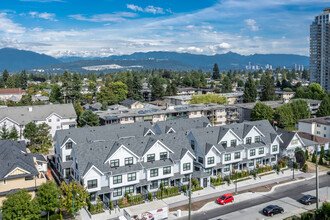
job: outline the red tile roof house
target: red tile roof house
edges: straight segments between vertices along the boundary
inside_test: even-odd
[[[18,101],[23,97],[21,96],[26,94],[26,93],[24,89],[20,88],[1,88],[0,91],[0,100],[6,101],[9,100],[14,100],[12,101],[18,100]]]

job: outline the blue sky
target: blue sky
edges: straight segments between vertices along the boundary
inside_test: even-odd
[[[100,57],[138,52],[155,51],[172,51],[211,55],[231,51],[246,55],[257,53],[287,53],[309,55],[309,26],[315,16],[322,13],[322,9],[330,6],[328,0],[216,0],[128,0],[1,0],[0,9],[0,47],[10,47],[29,50],[50,55],[56,57],[67,56]]]

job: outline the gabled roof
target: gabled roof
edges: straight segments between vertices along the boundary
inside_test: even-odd
[[[323,144],[330,143],[330,140],[319,136],[303,132],[298,132],[299,136],[302,138],[307,139],[311,141],[315,142],[319,144]]]
[[[139,102],[139,101],[128,99],[127,99],[123,101],[122,100],[121,104],[126,106],[130,106],[138,102]]]
[[[176,119],[174,120],[159,121],[155,123],[154,128],[157,134],[165,134],[172,128],[175,132],[179,132],[188,131],[194,128],[203,128],[211,125],[210,121],[205,117],[200,117],[198,118]]]

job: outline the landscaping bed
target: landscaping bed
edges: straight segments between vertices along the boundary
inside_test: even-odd
[[[234,183],[239,182],[240,182],[252,179],[251,177],[247,177],[247,178],[240,179],[233,181]]]
[[[130,203],[119,205],[120,208],[124,208],[136,205],[145,203],[145,201],[137,201],[139,202]]]
[[[269,174],[274,174],[275,172],[276,171],[272,171],[272,172],[260,174],[259,176],[261,177],[262,176],[271,175]]]

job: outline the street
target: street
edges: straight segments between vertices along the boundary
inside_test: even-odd
[[[259,213],[258,213],[261,209],[270,204],[276,204],[282,206],[286,210],[291,210],[294,208],[298,208],[303,207],[303,205],[299,206],[298,205],[296,200],[301,198],[305,194],[309,193],[315,195],[315,177],[313,179],[293,184],[291,184],[276,188],[272,193],[265,195],[259,197],[252,200],[247,200],[243,202],[237,202],[233,204],[229,204],[225,206],[219,206],[218,208],[203,212],[198,213],[193,215],[191,219],[195,220],[210,219],[258,219],[265,218]],[[319,191],[326,192],[326,186],[330,186],[330,175],[319,176],[319,187],[324,188]],[[323,197],[320,197],[321,200],[325,200],[324,199],[324,193],[320,193]],[[182,219],[187,219],[187,217],[183,217]],[[247,216],[245,218],[241,216]],[[327,200],[329,199],[327,196]]]

